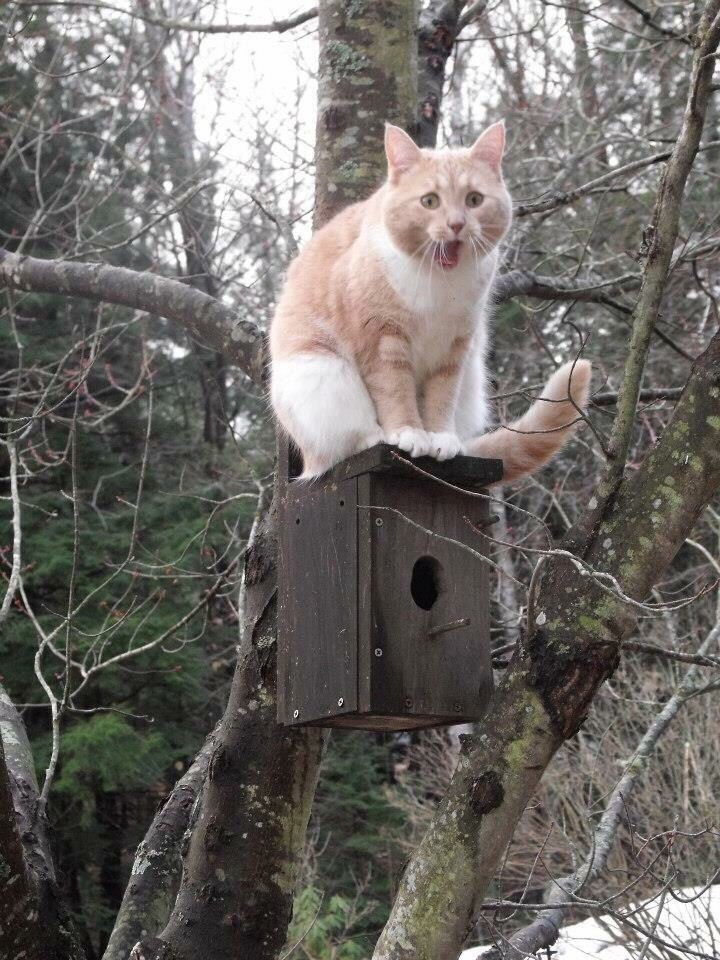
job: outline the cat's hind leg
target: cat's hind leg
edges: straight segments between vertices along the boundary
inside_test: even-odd
[[[374,405],[356,366],[351,360],[329,351],[317,352],[305,351],[280,359],[273,359],[271,370],[271,399],[277,418],[302,451],[304,469],[301,478],[308,479],[323,473],[342,459],[384,440],[384,435],[379,425]]]

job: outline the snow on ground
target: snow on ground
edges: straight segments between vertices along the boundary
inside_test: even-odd
[[[635,960],[647,938],[639,931],[654,931],[655,936],[666,945],[666,949],[690,947],[697,955],[720,959],[720,884],[707,889],[699,888],[688,888],[667,893],[663,901],[660,896],[640,906],[628,907],[621,912],[628,922],[622,923],[609,916],[599,919],[591,918],[564,928],[557,943],[552,947],[554,960],[587,960],[592,957],[601,960]],[[460,960],[480,960],[490,947],[468,949],[462,953]],[[658,952],[651,947],[647,955],[648,959],[658,956]]]

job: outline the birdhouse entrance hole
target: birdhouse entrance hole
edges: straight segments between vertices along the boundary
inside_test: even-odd
[[[426,555],[419,558],[413,566],[410,587],[412,599],[419,608],[428,611],[432,609],[442,591],[442,565],[432,556]]]

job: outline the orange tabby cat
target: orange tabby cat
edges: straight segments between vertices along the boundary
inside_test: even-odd
[[[527,474],[546,462],[573,431],[578,412],[587,402],[591,365],[582,359],[562,367],[551,377],[540,397],[518,421],[487,434],[490,418],[486,362],[490,300],[499,260],[498,245],[510,227],[512,204],[500,171],[505,139],[503,122],[490,126],[469,149],[437,151],[421,149],[398,127],[386,125],[387,182],[368,199],[345,209],[318,231],[291,265],[270,331],[272,401],[278,420],[302,451],[306,479],[321,474],[341,459],[384,440],[415,457],[428,454],[442,460],[462,454],[502,458],[506,481]]]

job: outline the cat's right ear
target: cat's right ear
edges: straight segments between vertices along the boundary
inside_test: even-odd
[[[391,183],[397,183],[401,175],[408,170],[421,159],[421,151],[408,134],[399,127],[386,122],[385,129],[385,150],[388,163],[388,177]]]
[[[489,127],[480,135],[470,149],[471,158],[485,163],[498,174],[500,173],[505,144],[505,125],[504,120],[500,120]]]

